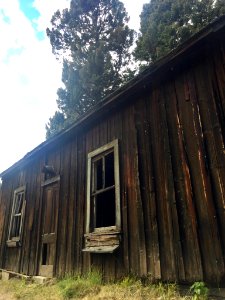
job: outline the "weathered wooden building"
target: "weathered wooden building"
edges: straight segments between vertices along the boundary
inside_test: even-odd
[[[2,184],[0,203],[0,268],[31,275],[60,276],[69,273],[83,273],[89,270],[92,266],[100,268],[105,278],[119,278],[124,275],[133,274],[140,276],[148,276],[154,280],[184,282],[188,283],[198,280],[202,280],[215,284],[222,284],[225,280],[225,96],[225,16],[207,27],[180,47],[159,61],[97,106],[68,129],[43,143],[1,174]]]

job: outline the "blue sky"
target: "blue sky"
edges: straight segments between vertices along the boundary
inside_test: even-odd
[[[35,8],[33,0],[20,0],[19,2],[19,6],[21,10],[24,14],[30,21],[35,31],[37,39],[39,40],[43,40],[45,37],[45,32],[41,30],[38,30],[38,27],[36,22],[35,21],[39,19],[41,16],[41,14],[39,10]]]
[[[34,1],[32,0],[20,0],[19,2],[19,6],[22,11],[28,19],[32,20],[34,19],[38,19],[40,17],[40,13],[33,5]]]
[[[51,16],[58,9],[62,9],[69,6],[70,0],[0,0],[0,38],[1,42],[0,53],[0,80],[1,84],[0,95],[0,130],[1,136],[0,159],[0,172],[6,169],[43,141],[45,138],[45,125],[53,114],[57,108],[56,103],[56,94],[57,90],[61,85],[61,66],[52,53],[51,46],[45,32],[50,23]],[[124,3],[131,18],[130,25],[137,30],[139,26],[139,17],[143,4],[148,0],[140,0],[135,3],[130,0],[122,0]]]

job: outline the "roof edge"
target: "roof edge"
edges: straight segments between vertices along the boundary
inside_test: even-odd
[[[53,144],[59,140],[64,136],[76,128],[78,128],[84,124],[95,114],[99,113],[102,109],[106,107],[111,103],[115,101],[122,96],[132,89],[133,89],[144,80],[155,74],[160,69],[186,53],[195,45],[209,37],[225,27],[225,15],[224,15],[217,19],[213,22],[209,24],[186,41],[170,52],[165,56],[161,58],[153,64],[148,67],[134,78],[128,82],[123,86],[105,98],[100,102],[93,107],[93,108],[83,115],[76,121],[71,125],[48,140],[44,141],[11,166],[4,171],[0,173],[1,178],[11,172],[15,169],[20,167],[25,161],[29,161],[41,150]]]

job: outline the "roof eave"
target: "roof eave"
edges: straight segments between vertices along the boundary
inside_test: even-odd
[[[91,119],[94,115],[98,115],[100,113],[111,104],[115,102],[119,99],[139,86],[143,86],[152,76],[164,68],[170,68],[174,65],[175,66],[178,59],[183,57],[187,53],[194,47],[194,48],[204,41],[209,39],[222,29],[225,29],[225,16],[222,16],[215,21],[204,28],[181,45],[177,48],[164,57],[160,59],[155,63],[150,66],[145,70],[137,76],[115,92],[110,95],[100,102],[90,111],[85,114],[80,118],[72,125],[56,135],[50,139],[40,144],[35,148],[14,164],[0,174],[1,178],[13,171],[17,168],[21,167],[25,163],[29,161],[38,153],[42,150],[57,142],[69,133],[81,127]]]

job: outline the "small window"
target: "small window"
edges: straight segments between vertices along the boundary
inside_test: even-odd
[[[97,244],[99,247],[101,241],[103,247],[108,247],[107,241],[113,244],[112,240],[115,239],[116,244],[118,244],[118,234],[120,231],[121,224],[120,217],[120,196],[119,173],[119,164],[118,143],[118,139],[88,154],[88,165],[87,188],[87,209],[86,232],[85,236],[86,238],[86,247],[88,245],[92,248],[95,246],[93,242],[97,240]],[[104,240],[104,233],[107,237],[105,242]],[[98,242],[98,235],[101,236]],[[102,249],[98,252],[104,252]],[[87,248],[83,251],[88,251]],[[108,236],[110,233],[110,239]],[[110,251],[104,251],[109,253]]]
[[[12,209],[10,222],[9,231],[8,242],[8,246],[16,246],[17,244],[21,239],[22,228],[23,224],[24,213],[25,207],[25,187],[20,187],[22,188],[19,188],[14,191],[14,195]]]

